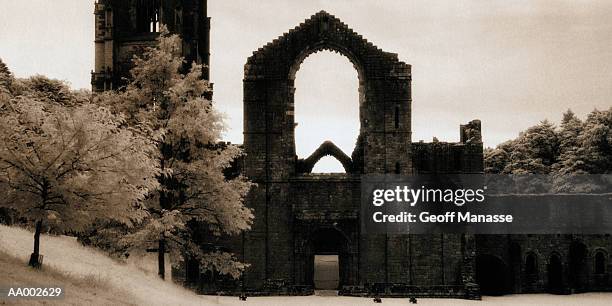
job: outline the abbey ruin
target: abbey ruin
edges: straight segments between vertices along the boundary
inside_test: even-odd
[[[459,127],[460,142],[413,142],[411,125],[412,111],[411,66],[399,60],[398,55],[381,50],[331,14],[322,10],[254,52],[246,61],[244,79],[244,159],[238,162],[238,169],[257,184],[247,199],[247,206],[254,209],[255,221],[252,230],[239,237],[216,242],[250,266],[239,281],[211,273],[200,273],[197,264],[187,262],[175,271],[174,279],[203,293],[213,292],[285,295],[312,294],[316,287],[315,256],[326,255],[337,256],[338,281],[333,288],[345,295],[368,295],[454,297],[478,299],[481,294],[499,294],[541,292],[569,293],[612,289],[609,277],[612,240],[609,235],[472,235],[468,234],[380,235],[362,233],[360,227],[360,177],[365,174],[484,173],[481,122],[476,119]],[[180,34],[184,40],[183,52],[188,61],[209,64],[209,41],[210,21],[205,0],[143,1],[99,0],[96,5],[96,66],[92,76],[93,91],[117,89],[129,70],[131,56],[153,43],[160,24],[166,24],[171,31]],[[360,132],[353,152],[344,152],[331,142],[325,142],[307,158],[298,158],[295,151],[294,78],[303,60],[322,50],[331,50],[350,60],[359,75],[359,94]],[[346,173],[336,174],[312,173],[313,166],[324,156],[333,156],[343,165]],[[435,119],[434,114],[414,114]]]

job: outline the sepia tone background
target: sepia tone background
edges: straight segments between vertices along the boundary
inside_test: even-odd
[[[571,107],[581,118],[595,108],[605,109],[612,105],[612,45],[609,40],[612,35],[612,3],[608,1],[455,1],[343,0],[333,1],[237,0],[231,1],[213,0],[208,2],[212,18],[211,47],[211,77],[215,85],[215,103],[228,115],[226,140],[241,144],[243,123],[242,94],[243,65],[254,50],[319,10],[323,9],[337,16],[382,49],[399,54],[399,59],[413,65],[413,141],[430,141],[434,135],[442,141],[458,141],[458,125],[478,117],[482,120],[485,146],[494,146],[517,135],[522,130],[545,118],[558,123],[562,112]],[[90,88],[90,71],[93,66],[93,0],[2,0],[0,7],[0,56],[17,76],[23,77],[38,73],[68,81],[76,88]],[[298,157],[307,157],[324,140],[330,139],[346,152],[352,152],[359,127],[357,88],[357,73],[345,57],[324,52],[307,58],[296,77],[296,142]],[[336,171],[342,167],[330,158],[319,163],[320,171]]]

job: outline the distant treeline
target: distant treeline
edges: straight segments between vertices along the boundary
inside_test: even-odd
[[[546,120],[520,133],[516,139],[507,141],[494,148],[486,148],[485,153],[485,172],[496,174],[549,174],[557,176],[580,174],[612,174],[612,108],[605,111],[595,110],[588,114],[585,120],[580,120],[570,109],[565,113],[559,127]]]

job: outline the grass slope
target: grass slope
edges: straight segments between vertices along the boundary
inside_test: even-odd
[[[25,266],[31,250],[33,240],[32,233],[24,229],[0,225],[0,286],[38,285],[43,286],[65,286],[66,299],[55,301],[30,300],[19,302],[24,305],[207,305],[266,306],[316,306],[339,305],[349,306],[360,305],[375,305],[371,299],[322,295],[301,297],[251,297],[245,302],[241,302],[235,297],[198,296],[192,292],[168,282],[161,281],[155,274],[153,269],[148,273],[134,264],[125,264],[114,260],[95,249],[84,247],[73,238],[62,236],[54,236],[42,235],[41,240],[41,252],[44,256],[44,267],[40,271]],[[482,301],[472,301],[452,299],[419,299],[418,305],[481,306],[498,305],[545,306],[584,305],[595,306],[612,305],[612,293],[590,293],[565,296],[558,296],[545,294],[517,295],[498,297],[484,297]],[[383,305],[410,305],[406,299],[383,299]],[[0,301],[0,305],[14,303],[14,301]]]
[[[80,301],[75,304],[87,305],[100,303],[106,305],[134,304],[145,305],[205,305],[214,303],[207,300],[213,298],[200,296],[173,283],[160,280],[155,274],[146,272],[134,265],[130,265],[116,261],[95,249],[82,246],[73,237],[41,235],[41,252],[44,256],[43,269],[38,271],[25,267],[32,249],[33,234],[28,230],[0,225],[0,255],[1,260],[0,276],[10,272],[17,284],[27,285],[29,281],[40,279],[52,285],[59,285],[66,286],[66,301],[71,301],[72,297]],[[81,298],[96,292],[112,299],[107,302],[94,300],[90,301]],[[0,277],[0,285],[5,285],[5,277]]]
[[[65,291],[70,293],[66,297],[60,300],[14,300],[0,301],[0,305],[8,303],[19,305],[112,305],[129,304],[125,301],[133,301],[135,306],[137,304],[135,299],[126,292],[114,289],[110,284],[90,276],[81,277],[59,272],[47,267],[37,270],[26,266],[26,262],[10,256],[0,251],[0,274],[2,277],[0,280],[0,286],[5,287],[29,287],[33,286],[44,287],[62,286]]]

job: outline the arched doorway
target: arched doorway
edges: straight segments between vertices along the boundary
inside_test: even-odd
[[[554,293],[562,293],[563,289],[563,269],[561,259],[558,254],[552,254],[549,261],[547,268],[548,278],[548,286],[549,292]]]
[[[315,290],[336,290],[346,283],[347,260],[348,256],[347,252],[348,244],[347,238],[336,228],[331,227],[329,228],[322,228],[313,232],[311,236],[311,254],[310,263],[311,271],[307,271],[308,280],[313,286]]]
[[[525,258],[524,269],[524,286],[527,292],[532,292],[537,291],[537,286],[539,279],[538,262],[538,258],[535,252],[528,252]]]
[[[588,270],[587,259],[587,250],[586,246],[582,242],[575,241],[570,245],[569,256],[569,267],[570,279],[572,288],[579,291],[584,290],[587,285]]]
[[[595,274],[602,275],[606,273],[606,256],[604,252],[600,250],[598,251],[597,251],[595,256],[594,271]]]
[[[488,295],[497,296],[507,294],[510,292],[510,286],[509,282],[510,278],[508,267],[503,260],[496,256],[490,255],[479,255],[476,260],[476,279],[480,287],[482,295]]]

